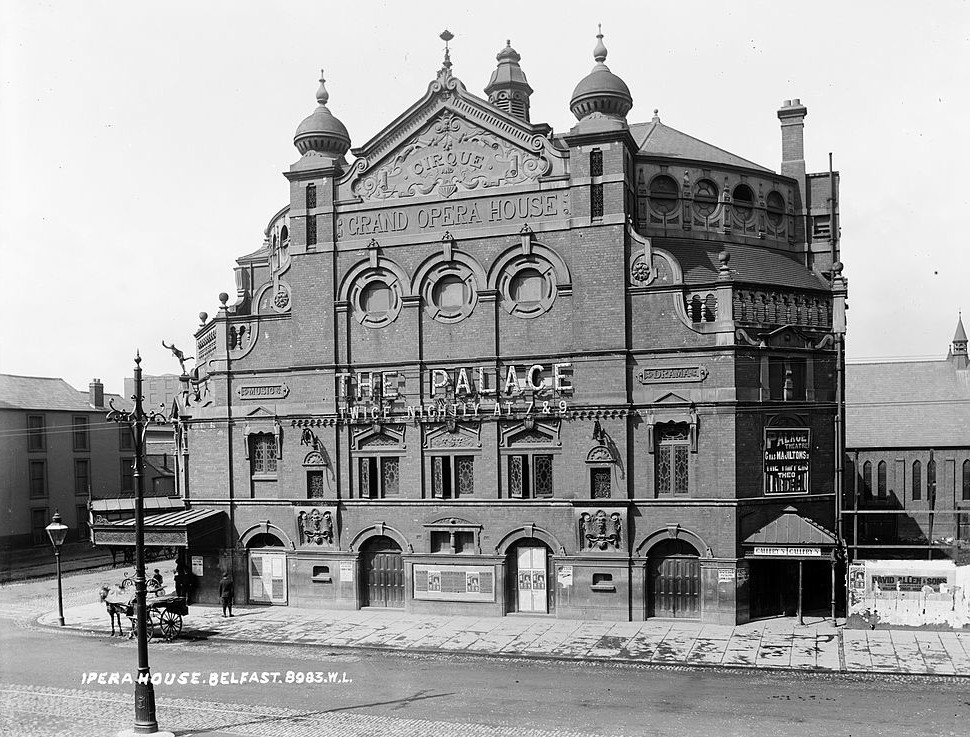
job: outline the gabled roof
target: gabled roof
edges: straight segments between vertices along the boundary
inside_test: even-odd
[[[717,280],[719,268],[718,253],[722,250],[727,250],[731,257],[729,264],[733,280],[740,282],[781,286],[798,289],[827,290],[831,288],[829,283],[802,263],[796,254],[788,254],[762,247],[732,243],[728,244],[713,242],[698,243],[654,238],[654,246],[670,252],[678,260],[684,273],[684,281],[688,284],[710,283]]]
[[[658,117],[649,122],[630,125],[630,131],[634,138],[641,154],[707,162],[774,173],[769,169],[667,126],[660,122]]]
[[[847,448],[888,447],[919,447],[970,446],[970,370],[959,369],[953,360],[892,362],[853,364],[846,365],[846,420]]]
[[[109,399],[113,399],[116,406],[126,404],[119,395],[104,393],[105,407],[94,408],[90,403],[88,392],[82,392],[75,389],[62,379],[49,377],[34,377],[4,374],[0,374],[0,409],[20,409],[50,411],[75,411],[79,412],[108,411],[107,403]]]
[[[828,545],[834,545],[836,541],[835,535],[818,523],[808,518],[801,516],[794,507],[790,506],[784,509],[781,515],[764,525],[744,539],[743,545],[773,545],[792,546],[805,545],[809,546]]]

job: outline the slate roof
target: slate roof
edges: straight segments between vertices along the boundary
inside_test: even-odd
[[[642,154],[708,162],[774,173],[772,170],[738,156],[665,125],[657,117],[649,122],[630,125],[630,131]]]
[[[894,362],[851,364],[846,365],[846,448],[970,446],[970,370],[960,369],[950,360]]]
[[[782,286],[799,289],[830,290],[828,282],[805,266],[797,259],[796,254],[789,254],[760,247],[732,243],[728,244],[713,242],[699,243],[658,239],[653,240],[654,245],[673,254],[683,268],[685,284],[710,283],[716,281],[719,268],[718,253],[725,248],[730,255],[729,265],[734,281]]]
[[[784,546],[795,545],[834,545],[836,541],[835,535],[817,522],[799,515],[794,507],[789,506],[784,509],[782,514],[746,537],[743,545],[780,545]]]
[[[89,402],[89,393],[85,391],[78,391],[61,378],[20,376],[0,373],[0,409],[19,409],[49,411],[75,411],[79,412],[108,411],[107,402],[113,398],[116,407],[130,407],[130,402],[125,401],[119,395],[104,393],[105,408],[94,408]]]

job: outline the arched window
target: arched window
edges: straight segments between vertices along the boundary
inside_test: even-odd
[[[766,198],[766,203],[767,217],[772,226],[776,228],[782,224],[785,214],[785,204],[784,199],[781,194],[776,191],[771,191]]]
[[[962,477],[962,501],[970,501],[970,460],[965,460],[963,464]]]
[[[736,213],[742,220],[747,221],[751,219],[753,215],[754,199],[754,194],[751,188],[747,185],[743,184],[739,184],[734,189],[732,196]]]
[[[915,460],[912,465],[912,500],[921,500],[922,496],[922,469],[920,460]]]
[[[703,179],[697,183],[694,198],[694,210],[703,217],[708,217],[718,208],[718,190],[716,185],[711,180]]]
[[[935,500],[936,486],[936,461],[931,457],[927,464],[926,475],[927,500],[932,504]]]
[[[879,461],[877,468],[877,494],[880,499],[885,499],[887,495],[887,465],[885,461]]]
[[[871,498],[872,492],[872,464],[870,461],[866,461],[863,466],[863,498]]]
[[[657,212],[666,215],[675,211],[678,205],[678,199],[680,192],[678,184],[672,177],[665,175],[661,175],[654,178],[650,184],[650,196],[649,194],[650,206]]]
[[[689,431],[687,425],[670,425],[666,427],[661,426],[657,441],[656,464],[656,491],[658,495],[680,494],[687,494],[689,490],[689,452],[690,448]]]
[[[271,433],[257,433],[249,436],[251,473],[255,475],[272,475],[277,473],[277,452],[276,437]]]
[[[306,209],[309,210],[317,207],[317,203],[316,188],[314,184],[307,184],[305,198]]]

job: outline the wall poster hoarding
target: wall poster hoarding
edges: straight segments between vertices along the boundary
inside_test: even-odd
[[[811,446],[811,432],[809,428],[765,428],[764,451],[765,495],[800,494],[809,494],[809,477]]]

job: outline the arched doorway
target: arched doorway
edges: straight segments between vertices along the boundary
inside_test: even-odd
[[[648,616],[655,617],[696,619],[701,616],[700,597],[700,564],[698,551],[687,542],[677,539],[668,539],[658,543],[648,552]]]
[[[249,601],[255,603],[287,604],[287,572],[285,546],[279,538],[271,533],[266,532],[254,535],[247,545],[249,561]]]
[[[516,543],[508,552],[506,565],[507,577],[507,607],[510,612],[547,613],[552,609],[548,584],[551,558],[551,551],[541,540],[534,538],[527,538]]]
[[[404,569],[401,547],[392,539],[386,536],[377,536],[366,541],[361,549],[361,606],[404,608]]]

